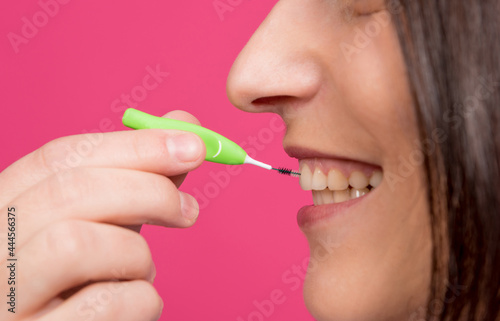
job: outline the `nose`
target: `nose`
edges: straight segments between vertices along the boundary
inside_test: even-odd
[[[228,77],[227,84],[227,96],[235,107],[250,112],[274,112],[283,116],[285,109],[290,106],[300,106],[311,100],[319,91],[321,84],[322,73],[321,63],[315,54],[315,43],[306,40],[315,38],[309,34],[315,30],[303,27],[312,25],[310,19],[314,19],[313,13],[299,10],[304,5],[298,5],[295,0],[279,1],[253,35],[234,63]]]

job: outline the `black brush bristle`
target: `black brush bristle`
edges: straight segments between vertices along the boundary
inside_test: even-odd
[[[281,174],[290,176],[295,177],[301,176],[300,175],[300,173],[293,171],[293,170],[281,167],[279,168],[272,168],[272,169],[277,171]]]

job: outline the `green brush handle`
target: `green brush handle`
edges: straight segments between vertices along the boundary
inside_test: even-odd
[[[205,160],[217,163],[235,165],[244,164],[248,154],[238,145],[232,141],[217,133],[203,127],[183,121],[159,117],[148,114],[132,108],[128,108],[125,112],[122,119],[123,124],[128,127],[134,129],[171,129],[191,132],[197,134],[203,141],[206,147],[206,155]]]

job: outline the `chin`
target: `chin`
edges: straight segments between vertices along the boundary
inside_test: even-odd
[[[325,230],[307,235],[310,247],[311,255],[303,289],[303,295],[306,307],[314,318],[318,321],[373,321],[380,320],[389,321],[418,320],[424,317],[422,313],[426,304],[428,292],[427,287],[430,282],[430,277],[428,273],[421,273],[409,278],[406,273],[398,274],[398,269],[393,266],[389,258],[380,258],[374,261],[375,257],[353,247],[335,244]],[[329,254],[325,249],[325,244],[333,245]]]

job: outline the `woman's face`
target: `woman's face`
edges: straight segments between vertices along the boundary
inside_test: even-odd
[[[273,112],[279,114],[288,127],[282,144],[289,155],[299,160],[301,188],[312,194],[314,205],[305,206],[298,213],[297,220],[310,245],[310,262],[304,286],[304,296],[307,307],[317,320],[408,320],[415,311],[425,306],[431,275],[431,229],[421,148],[403,58],[392,19],[400,12],[397,6],[389,7],[381,0],[281,0],[277,4],[237,58],[230,73],[227,86],[228,95],[234,106],[250,112]]]

